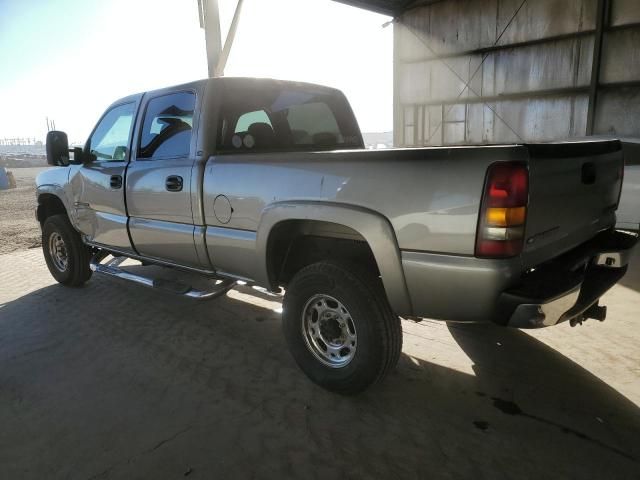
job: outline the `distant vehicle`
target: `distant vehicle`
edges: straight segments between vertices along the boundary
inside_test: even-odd
[[[48,163],[59,166],[37,177],[37,217],[42,226],[44,256],[51,274],[63,285],[78,286],[88,281],[93,271],[194,298],[214,298],[225,294],[239,279],[275,291],[284,288],[283,329],[292,355],[309,378],[327,389],[346,394],[358,393],[385,376],[398,360],[403,343],[399,316],[493,323],[520,328],[533,328],[605,317],[606,308],[598,305],[599,298],[625,274],[630,251],[637,237],[614,230],[624,167],[619,141],[606,141],[477,147],[366,150],[352,110],[341,91],[315,85],[262,79],[215,78],[122,98],[107,109],[83,148],[74,148],[71,160],[66,134],[51,131],[47,138]],[[127,258],[189,271],[219,281],[210,291],[200,291],[182,283],[134,274],[119,266]]]

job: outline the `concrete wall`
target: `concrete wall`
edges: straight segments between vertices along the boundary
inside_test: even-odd
[[[599,35],[599,0],[485,0],[446,0],[427,6],[411,9],[398,18],[395,24],[394,57],[394,142],[400,146],[497,143],[527,141],[543,141],[596,134],[640,138],[640,0],[605,0]],[[594,51],[600,37],[602,46],[599,73],[592,78]],[[589,128],[590,113],[593,127]]]

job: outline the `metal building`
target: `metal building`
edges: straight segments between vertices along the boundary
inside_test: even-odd
[[[394,16],[394,143],[399,146],[499,143],[523,141],[544,141],[589,135],[614,135],[620,137],[640,137],[640,0],[444,0],[438,1],[355,0],[342,2]]]

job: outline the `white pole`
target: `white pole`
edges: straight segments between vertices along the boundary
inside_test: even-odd
[[[240,16],[242,5],[244,0],[238,0],[232,22],[220,57],[214,71],[214,76],[224,76],[224,72],[226,65],[235,37]]]
[[[199,9],[202,13],[200,20],[202,25],[204,22],[206,48],[209,77],[214,77],[217,65],[219,64],[221,52],[221,37],[220,20],[218,0],[198,0],[200,8]]]

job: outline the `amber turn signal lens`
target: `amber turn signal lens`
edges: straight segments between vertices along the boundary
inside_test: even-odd
[[[505,227],[523,225],[526,217],[526,207],[499,208],[495,207],[491,207],[486,210],[486,226]]]

